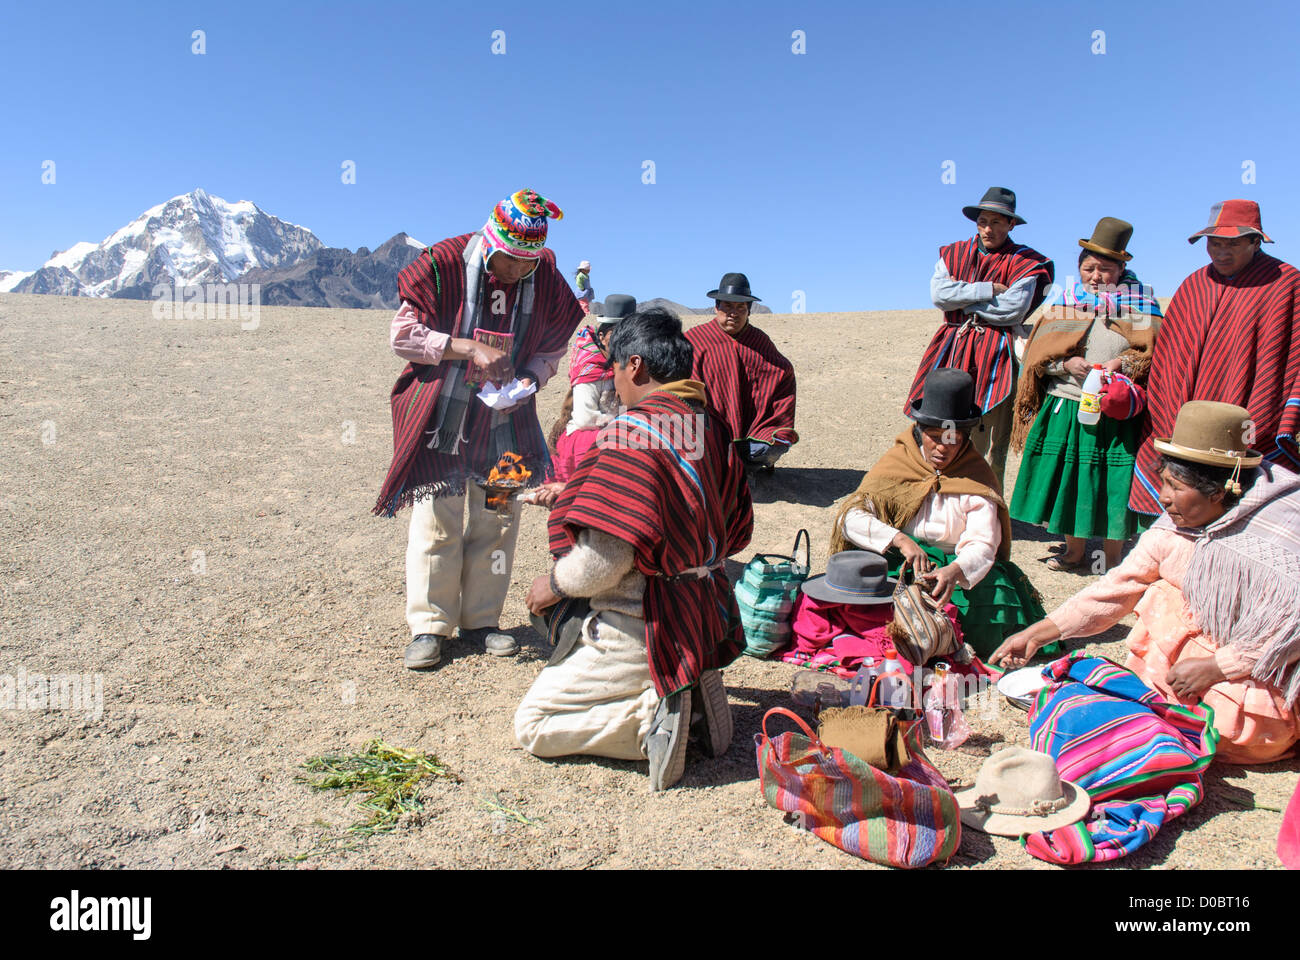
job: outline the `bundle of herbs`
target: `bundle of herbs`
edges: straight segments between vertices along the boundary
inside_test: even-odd
[[[295,778],[317,790],[339,790],[345,795],[364,793],[357,805],[370,812],[369,819],[352,825],[347,832],[364,836],[392,832],[403,813],[422,811],[423,804],[419,797],[422,780],[442,779],[460,782],[460,778],[434,755],[395,747],[377,739],[369,742],[359,755],[330,754],[311,758],[302,767],[313,774],[324,774],[318,780],[305,777]]]

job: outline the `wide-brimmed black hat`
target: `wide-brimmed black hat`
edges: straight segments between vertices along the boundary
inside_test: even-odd
[[[716,301],[733,302],[761,302],[760,298],[752,295],[748,278],[742,273],[728,273],[723,276],[718,288],[709,292],[706,297]]]
[[[633,315],[637,309],[637,302],[635,298],[629,295],[611,294],[604,299],[602,307],[602,313],[599,319],[600,324],[614,323]]]
[[[924,426],[953,427],[960,429],[968,428],[976,424],[982,416],[982,411],[974,402],[975,383],[970,374],[963,369],[942,367],[931,371],[924,380],[922,396],[911,403],[909,417]]]
[[[804,581],[801,586],[802,591],[812,598],[827,602],[862,605],[892,603],[893,593],[898,581],[887,578],[887,560],[881,555],[872,551],[848,550],[829,556],[825,574]]]
[[[1026,224],[1025,220],[1016,214],[1016,196],[1014,192],[1004,187],[989,187],[978,205],[962,207],[963,214],[972,221],[977,221],[980,211],[987,211],[1003,215],[1011,218],[1014,224]]]

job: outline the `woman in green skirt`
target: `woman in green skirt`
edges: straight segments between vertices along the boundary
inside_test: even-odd
[[[913,402],[909,416],[916,422],[897,436],[892,448],[870,469],[856,493],[840,507],[832,534],[830,553],[861,548],[885,554],[892,577],[905,565],[931,586],[931,593],[940,603],[949,601],[957,607],[964,638],[979,656],[986,657],[1007,637],[1044,615],[1041,597],[1010,558],[1011,528],[1007,509],[992,469],[969,442],[969,432],[982,413],[974,403],[974,381],[965,370],[939,368],[927,374],[922,397]],[[1050,657],[1055,647],[1041,651]]]
[[[1108,373],[1121,373],[1140,385],[1145,382],[1161,313],[1157,301],[1126,266],[1131,257],[1126,248],[1134,228],[1123,220],[1102,217],[1089,240],[1080,240],[1079,270],[1081,282],[1070,283],[1046,304],[1027,344],[1015,404],[1012,447],[1023,452],[1010,510],[1012,519],[1046,526],[1049,531],[1065,537],[1065,550],[1046,564],[1055,571],[1091,569],[1085,550],[1088,537],[1102,538],[1106,570],[1118,563],[1124,542],[1138,532],[1138,516],[1127,508],[1138,444],[1140,419],[1115,420],[1104,415],[1092,426],[1079,421],[1081,386],[1091,367],[1101,364]]]

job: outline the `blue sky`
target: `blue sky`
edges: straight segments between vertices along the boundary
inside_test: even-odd
[[[266,3],[7,6],[0,38],[0,75],[8,104],[0,165],[0,269],[30,270],[79,240],[99,241],[153,205],[197,187],[308,227],[328,246],[374,247],[401,229],[426,242],[479,228],[494,201],[528,185],[565,209],[549,240],[566,272],[589,257],[598,296],[617,291],[699,305],[724,271],[744,270],[764,302],[785,313],[801,289],[809,311],[924,307],[938,246],[974,232],[959,211],[995,183],[1015,189],[1026,224],[1013,235],[1057,260],[1059,279],[1074,273],[1077,243],[1102,215],[1134,222],[1133,267],[1162,297],[1207,260],[1185,237],[1204,225],[1212,202],[1239,196],[1260,201],[1273,255],[1295,262],[1300,207],[1295,109],[1300,88],[1293,47],[1300,15],[1286,3],[936,3],[900,5],[758,3],[746,6],[681,2],[594,4]],[[45,160],[55,160],[56,183],[40,182]],[[193,30],[205,31],[206,53],[193,54]],[[343,162],[356,164],[356,183],[341,183]],[[505,55],[491,52],[496,30],[505,31]],[[793,53],[795,30],[803,30],[806,53]],[[956,183],[942,183],[945,160],[954,165]],[[642,183],[646,160],[654,162],[655,183]],[[1253,162],[1255,183],[1243,183],[1243,162]]]

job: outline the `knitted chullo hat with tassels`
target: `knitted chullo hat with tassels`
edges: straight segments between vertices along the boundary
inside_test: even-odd
[[[548,227],[548,218],[562,219],[563,214],[559,207],[532,190],[520,190],[495,206],[485,226],[483,234],[488,254],[499,251],[521,259],[538,260],[545,245]]]

